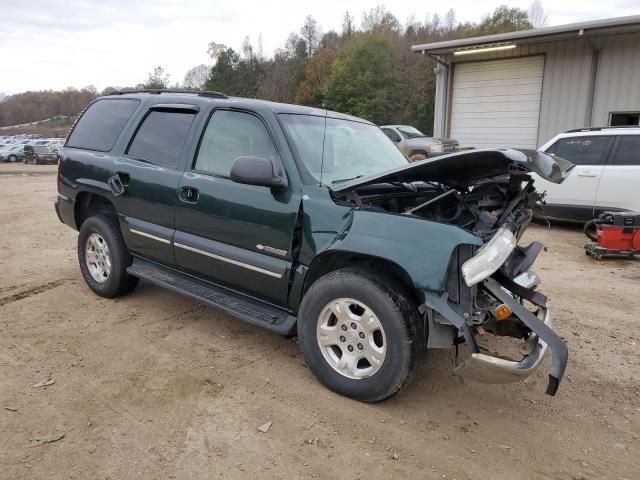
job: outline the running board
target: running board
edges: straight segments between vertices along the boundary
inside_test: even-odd
[[[254,325],[263,327],[283,335],[290,335],[295,333],[297,318],[291,315],[286,311],[201,280],[149,261],[134,257],[133,263],[126,271],[131,275],[146,280],[154,284],[195,299],[219,309],[231,315]]]

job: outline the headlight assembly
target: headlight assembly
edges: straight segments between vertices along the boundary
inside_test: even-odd
[[[461,267],[463,276],[467,285],[472,286],[487,278],[495,272],[505,262],[516,246],[517,241],[513,233],[506,226],[502,226],[498,231],[491,239],[491,240],[481,247],[474,256],[465,262]]]

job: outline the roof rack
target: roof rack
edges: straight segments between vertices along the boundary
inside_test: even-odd
[[[229,97],[222,92],[212,91],[206,91],[183,89],[129,89],[127,90],[117,90],[109,94],[112,95],[119,95],[141,93],[157,94],[168,93],[182,93],[195,94],[199,96],[217,98],[221,98],[225,99]]]
[[[599,131],[613,129],[639,128],[640,128],[640,125],[621,125],[617,126],[613,126],[595,127],[586,127],[575,129],[565,131],[564,133],[588,132],[591,131]]]

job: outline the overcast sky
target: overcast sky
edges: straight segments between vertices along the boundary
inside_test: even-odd
[[[340,30],[343,13],[348,9],[359,23],[363,12],[380,3],[375,1],[349,0],[324,0],[309,2],[298,0],[271,1],[241,0],[221,2],[213,0],[62,0],[0,0],[0,92],[11,93],[43,89],[60,89],[70,86],[79,88],[91,84],[101,89],[107,86],[131,86],[143,81],[155,65],[162,65],[170,75],[170,82],[182,81],[189,67],[210,62],[206,52],[208,43],[214,41],[238,50],[247,34],[255,45],[261,33],[265,55],[282,46],[290,31],[298,32],[307,14],[313,15],[325,32],[331,29]],[[405,0],[401,2],[387,2],[388,9],[403,22],[412,14],[419,20],[436,13],[444,15],[449,8],[455,9],[457,21],[479,21],[482,14],[490,12],[502,3],[527,9],[531,0],[450,0],[446,2]],[[640,13],[639,0],[542,0],[552,25]]]

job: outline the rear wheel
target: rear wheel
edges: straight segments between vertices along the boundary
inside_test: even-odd
[[[17,161],[17,156],[13,155],[10,155],[8,158],[9,161],[12,162],[12,163]]]
[[[424,352],[421,323],[417,308],[405,293],[403,288],[391,279],[364,270],[348,268],[329,273],[314,283],[307,292],[301,305],[298,326],[299,341],[306,360],[312,372],[327,388],[348,397],[367,402],[381,401],[395,394],[410,380]]]
[[[81,226],[78,238],[78,256],[80,268],[87,285],[98,295],[109,298],[117,297],[128,293],[134,289],[138,282],[137,278],[130,275],[126,272],[126,268],[131,264],[131,257],[125,245],[117,223],[113,218],[102,215],[97,215],[88,218]]]

